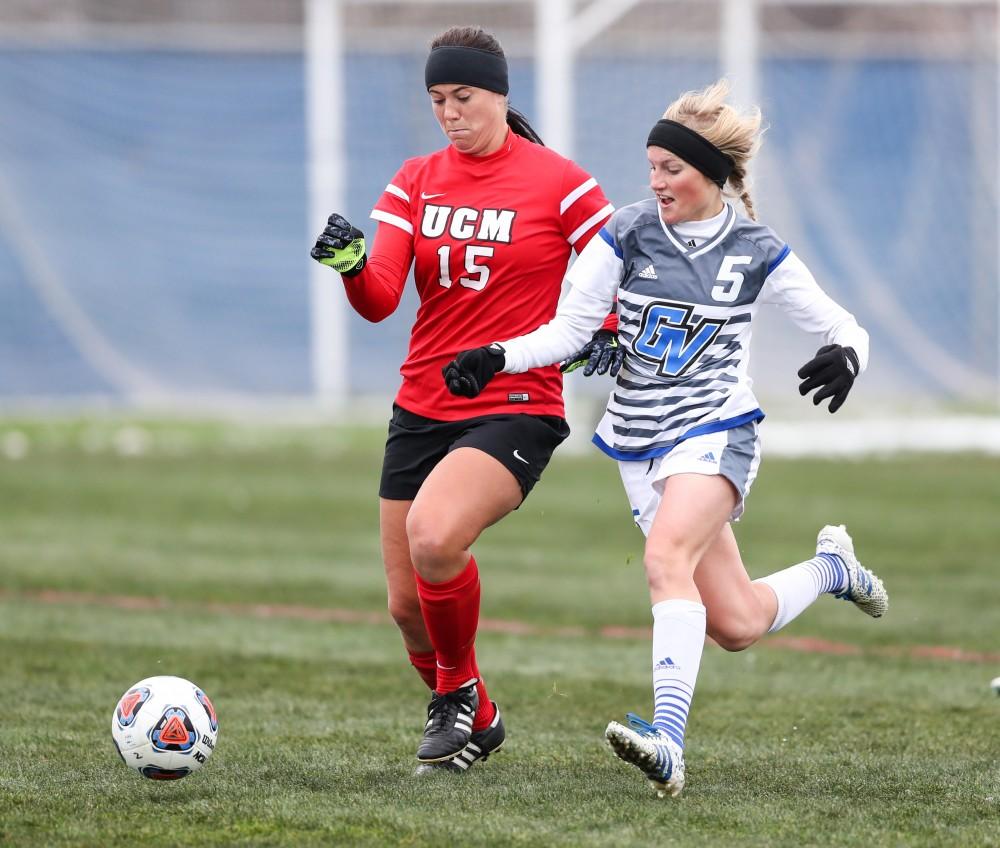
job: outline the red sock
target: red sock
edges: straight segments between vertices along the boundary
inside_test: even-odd
[[[418,595],[427,631],[437,656],[437,674],[435,690],[440,694],[454,691],[475,676],[473,650],[478,623],[480,600],[480,587],[478,571],[474,558],[470,558],[468,565],[458,576],[443,583],[430,583],[416,573]]]
[[[487,692],[483,679],[479,671],[474,649],[473,650],[472,662],[474,674],[478,679],[477,690],[479,698],[478,709],[473,721],[472,730],[477,731],[487,728],[492,721],[495,714],[495,710]]]
[[[415,652],[408,649],[409,660],[429,689],[433,690],[436,684],[436,675],[437,671],[436,660],[436,654],[433,650],[426,652]]]

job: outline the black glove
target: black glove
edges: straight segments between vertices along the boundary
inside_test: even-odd
[[[462,351],[442,369],[443,377],[451,394],[472,398],[477,397],[497,372],[503,370],[505,363],[504,349],[497,343],[488,346]]]
[[[617,376],[625,356],[625,349],[619,345],[616,332],[605,329],[601,329],[595,332],[591,340],[579,351],[561,364],[560,369],[562,373],[569,373],[584,365],[583,376],[588,377],[595,373],[602,375],[609,372],[612,377]]]
[[[798,370],[797,375],[804,380],[799,387],[800,394],[804,396],[814,389],[820,387],[812,399],[815,405],[830,397],[829,412],[834,413],[843,405],[859,371],[859,359],[853,348],[836,345],[826,345],[818,350],[816,356]]]
[[[334,213],[329,217],[327,225],[318,238],[310,253],[311,257],[322,264],[330,266],[346,277],[352,277],[361,272],[367,261],[366,250],[363,232],[352,225],[339,214]]]

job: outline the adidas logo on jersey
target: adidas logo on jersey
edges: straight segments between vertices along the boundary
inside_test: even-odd
[[[658,279],[653,264],[649,264],[649,265],[638,273],[638,277],[646,279]]]
[[[699,457],[699,461],[711,462],[714,463],[717,461],[714,452],[710,451]]]
[[[653,670],[666,670],[677,669],[679,666],[668,656],[661,659],[653,665]]]

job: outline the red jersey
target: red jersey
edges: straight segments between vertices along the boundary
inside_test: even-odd
[[[510,131],[501,149],[487,156],[469,156],[449,147],[429,155],[407,160],[386,188],[370,216],[381,223],[369,263],[359,275],[344,280],[351,303],[368,320],[381,320],[397,307],[411,261],[415,259],[415,280],[420,300],[407,357],[401,368],[403,382],[395,401],[405,409],[428,418],[451,421],[489,414],[516,412],[563,416],[562,378],[556,365],[514,375],[499,373],[475,400],[449,394],[441,370],[460,351],[524,334],[553,319],[572,248],[579,252],[610,217],[613,208],[594,179],[571,161]]]

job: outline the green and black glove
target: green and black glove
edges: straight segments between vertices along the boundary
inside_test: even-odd
[[[310,253],[311,257],[322,264],[329,266],[346,277],[352,277],[361,272],[367,261],[366,249],[363,232],[352,225],[339,214],[334,213],[329,217],[327,225],[318,238]]]
[[[624,360],[625,350],[618,342],[616,333],[606,329],[601,329],[595,332],[591,340],[578,352],[563,362],[560,367],[561,373],[569,373],[584,365],[583,376],[588,377],[595,373],[602,375],[608,373],[613,377],[617,376]]]

